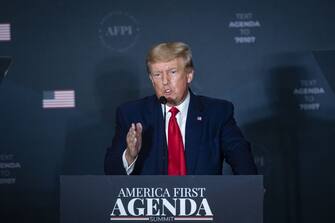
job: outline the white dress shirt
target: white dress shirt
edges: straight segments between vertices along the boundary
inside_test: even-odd
[[[184,147],[185,150],[185,133],[187,116],[190,99],[190,95],[189,91],[185,99],[182,103],[177,106],[175,106],[179,111],[176,115],[176,119],[180,129],[182,136]],[[137,158],[129,165],[125,157],[125,154],[126,150],[125,150],[122,157],[123,164],[126,171],[128,175],[131,174],[134,168]],[[169,120],[171,116],[171,112],[168,111],[173,107],[166,105],[166,119],[165,128],[167,140],[168,140],[168,126]],[[162,109],[163,115],[164,117],[164,105],[162,105]]]

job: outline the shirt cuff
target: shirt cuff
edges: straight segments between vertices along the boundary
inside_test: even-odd
[[[126,152],[126,150],[124,150],[122,157],[123,165],[126,171],[127,175],[129,175],[133,172],[135,164],[135,163],[136,162],[138,155],[135,159],[129,166],[125,156]]]

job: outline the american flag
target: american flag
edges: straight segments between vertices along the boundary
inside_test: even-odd
[[[0,41],[9,41],[11,40],[10,25],[11,24],[0,24]]]
[[[43,94],[43,108],[74,108],[75,106],[75,91],[73,90],[58,90],[54,91],[44,91]]]

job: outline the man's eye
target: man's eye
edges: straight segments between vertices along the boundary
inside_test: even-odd
[[[171,70],[170,73],[172,74],[176,74],[178,72],[175,70]]]
[[[152,75],[155,77],[159,77],[160,75],[160,73],[153,73]]]

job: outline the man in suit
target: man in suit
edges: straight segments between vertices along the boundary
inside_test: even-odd
[[[256,174],[257,170],[254,163],[249,144],[244,138],[234,119],[233,112],[233,105],[229,101],[194,95],[188,86],[194,78],[194,71],[191,50],[185,43],[174,42],[172,43],[161,43],[155,46],[149,51],[146,62],[148,73],[156,94],[142,99],[126,103],[118,108],[116,114],[116,129],[112,144],[107,150],[105,161],[105,174],[110,175],[132,174],[137,175],[143,174],[150,175],[222,175],[222,164],[225,159],[231,166],[234,174]]]

